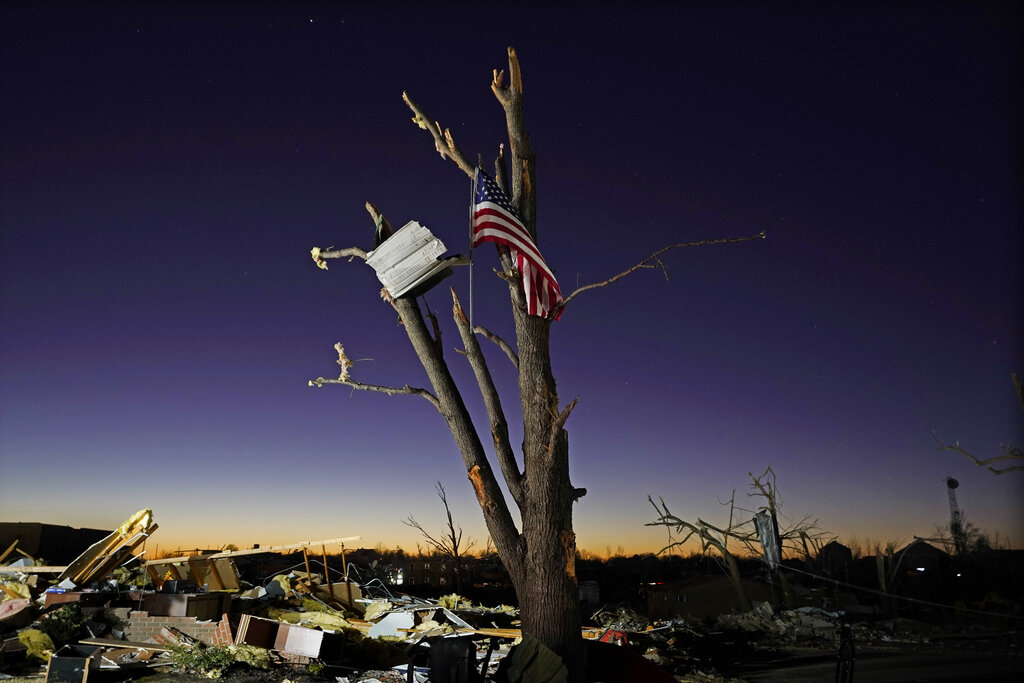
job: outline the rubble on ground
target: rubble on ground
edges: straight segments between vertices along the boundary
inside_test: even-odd
[[[91,672],[114,672],[159,683],[167,671],[211,678],[262,680],[361,682],[433,681],[431,667],[447,652],[463,653],[466,664],[490,680],[527,680],[529,666],[547,666],[553,681],[560,680],[551,652],[519,631],[518,610],[507,605],[483,606],[454,593],[430,600],[397,592],[376,579],[364,583],[328,566],[326,546],[341,545],[344,566],[344,539],[304,542],[270,548],[212,553],[204,555],[144,560],[138,546],[157,528],[150,511],[142,510],[65,567],[52,567],[25,556],[9,562],[14,545],[0,557],[0,674],[46,672],[47,680],[83,680]],[[602,606],[591,614],[583,631],[591,661],[618,672],[619,680],[659,680],[701,683],[740,683],[720,670],[723,651],[737,662],[746,651],[806,648],[834,652],[842,629],[849,621],[844,613],[811,607],[778,610],[761,601],[751,611],[721,614],[714,622],[680,618],[650,619],[626,604]],[[904,618],[852,623],[851,635],[856,643],[880,648],[948,642],[953,636],[933,626]],[[242,579],[235,563],[247,555],[302,551],[303,564],[275,573],[253,586]],[[318,550],[322,557],[321,572],[311,571]]]

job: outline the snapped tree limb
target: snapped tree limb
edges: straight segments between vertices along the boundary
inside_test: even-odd
[[[339,356],[338,363],[341,367],[341,373],[337,379],[330,379],[321,377],[308,381],[308,386],[322,387],[326,384],[340,384],[359,390],[380,392],[389,395],[402,394],[419,396],[429,401],[436,409],[440,410],[440,405],[436,397],[430,392],[425,389],[413,387],[406,385],[402,387],[387,386],[363,383],[351,379],[349,371],[353,364],[344,351],[343,345],[339,342],[334,346]]]
[[[505,481],[514,500],[519,507],[523,504],[523,476],[515,457],[510,440],[508,426],[498,393],[476,337],[469,328],[469,322],[453,289],[452,288],[453,308],[453,315],[465,348],[465,353],[474,372],[488,415],[495,452]]]
[[[414,103],[407,93],[403,92],[401,97],[414,114],[413,122],[422,129],[427,130],[435,140],[435,147],[443,158],[449,158],[469,176],[473,177],[475,167],[465,156],[458,147],[449,129],[442,130],[440,124],[429,119],[419,106]]]

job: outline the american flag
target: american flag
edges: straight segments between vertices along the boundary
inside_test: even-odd
[[[509,199],[493,179],[477,167],[475,179],[476,192],[473,210],[473,226],[472,247],[484,242],[495,242],[509,247],[521,276],[529,314],[544,317],[551,317],[552,311],[563,299],[558,283],[543,259],[529,233],[513,209]],[[554,317],[558,319],[561,314],[560,309]]]

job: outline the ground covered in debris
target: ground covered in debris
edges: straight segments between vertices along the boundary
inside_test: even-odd
[[[776,662],[807,655],[835,656],[846,621],[841,613],[812,608],[777,610],[762,602],[749,612],[723,615],[713,622],[695,622],[682,619],[651,620],[627,606],[604,608],[593,614],[588,635],[613,643],[665,670],[673,680],[696,683],[741,683],[750,672],[771,668]],[[313,657],[303,662],[282,661],[281,653],[259,660],[229,662],[222,668],[184,670],[170,666],[102,671],[100,681],[144,681],[148,683],[180,683],[218,678],[229,682],[277,683],[281,682],[396,683],[406,680],[405,668],[366,667],[367,657],[403,660],[416,634],[403,638],[387,639],[374,654],[358,648],[358,638],[341,645],[341,652],[349,654],[329,663]],[[1024,667],[1022,634],[1010,622],[985,624],[966,621],[939,625],[903,618],[854,622],[846,633],[862,656],[871,653],[909,653],[948,655],[955,652],[1019,657]],[[469,605],[467,609],[442,607],[438,601],[413,601],[411,610],[449,611],[459,620],[462,614],[476,620],[490,611]],[[39,681],[45,677],[45,668],[28,666],[15,673],[14,681]],[[176,661],[203,664],[199,659],[182,659],[182,651],[201,652],[212,649],[193,642],[190,648],[179,647]],[[503,638],[489,670],[493,675],[495,661],[507,655],[515,638]],[[381,615],[401,613],[392,606],[382,609]],[[421,668],[416,680],[427,681],[426,669]],[[256,668],[261,660],[268,668]],[[502,611],[510,619],[515,614]]]
[[[0,570],[0,680],[175,683],[215,679],[236,682],[396,683],[407,680],[408,662],[413,661],[415,683],[430,681],[431,666],[461,671],[462,681],[480,676],[503,683],[565,680],[561,658],[519,630],[518,610],[513,606],[476,604],[457,594],[426,598],[400,593],[377,578],[363,582],[350,579],[348,571],[330,573],[325,546],[343,539],[146,561],[130,569],[133,549],[155,529],[150,511],[142,510],[65,567],[47,567],[26,556]],[[1009,602],[1003,615],[974,609],[937,613],[933,619],[871,617],[855,621],[845,613],[807,605],[783,610],[762,601],[746,612],[713,612],[702,618],[649,618],[636,601],[603,606],[587,614],[584,626],[588,680],[606,683],[663,682],[723,683],[741,681],[801,655],[837,660],[844,644],[854,643],[858,653],[966,654],[1024,661],[1019,609]],[[308,550],[319,545],[323,561],[318,574]],[[302,550],[298,563],[276,552]],[[241,572],[244,561],[273,555]]]

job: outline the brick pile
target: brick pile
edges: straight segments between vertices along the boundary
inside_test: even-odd
[[[151,616],[146,611],[133,611],[128,614],[128,623],[125,629],[125,639],[144,642],[152,640],[160,641],[161,631],[166,627],[175,628],[208,645],[228,645],[234,642],[228,617],[225,613],[218,623],[211,620],[199,621],[195,617],[175,616]]]

